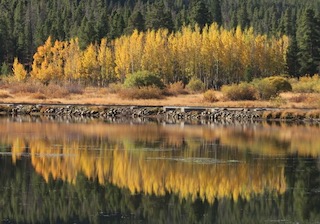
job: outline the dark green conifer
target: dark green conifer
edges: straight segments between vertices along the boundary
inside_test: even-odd
[[[195,0],[193,4],[191,9],[190,16],[190,21],[192,25],[198,24],[201,30],[205,25],[210,24],[211,24],[212,20],[211,15],[205,3],[201,0]]]
[[[150,5],[149,4],[148,10],[146,16],[146,29],[154,29],[156,30],[161,28],[165,28],[169,30],[169,31],[173,31],[174,26],[172,18],[172,16],[169,10],[167,10],[162,0],[157,0],[154,4]]]
[[[298,53],[300,68],[300,75],[304,75],[307,74],[311,75],[319,73],[320,51],[320,28],[318,19],[315,16],[315,12],[311,9],[307,9],[303,14],[298,29],[298,40],[297,38],[298,43],[299,53]]]

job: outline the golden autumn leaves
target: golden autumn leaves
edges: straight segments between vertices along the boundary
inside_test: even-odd
[[[81,51],[77,38],[66,41],[57,41],[53,43],[50,37],[36,52],[33,57],[32,69],[30,73],[31,77],[45,83],[52,81],[77,81],[92,85],[105,85],[117,81],[124,81],[129,74],[139,71],[146,70],[159,76],[166,83],[197,78],[201,79],[207,86],[218,81],[223,83],[236,82],[244,80],[248,68],[254,76],[262,77],[282,73],[285,68],[285,55],[289,39],[285,36],[278,38],[273,37],[269,38],[265,35],[255,35],[252,29],[242,31],[240,27],[235,30],[226,30],[214,24],[201,30],[199,28],[183,27],[180,32],[170,33],[166,29],[152,30],[141,32],[135,31],[130,35],[121,37],[111,41],[103,38],[100,43],[91,44],[85,49]],[[21,68],[14,68],[14,76],[21,77]]]

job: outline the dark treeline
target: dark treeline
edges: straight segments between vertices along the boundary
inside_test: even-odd
[[[197,24],[201,27],[215,22],[227,29],[232,29],[239,25],[243,28],[253,27],[256,33],[272,35],[280,35],[285,34],[292,38],[287,59],[289,75],[304,74],[313,74],[318,72],[320,55],[319,32],[320,23],[318,17],[320,6],[320,0],[301,1],[297,0],[178,0],[175,1],[165,0],[93,0],[89,1],[79,0],[0,0],[0,63],[2,67],[1,73],[5,74],[8,69],[8,64],[12,64],[14,57],[18,57],[20,62],[26,65],[31,65],[33,56],[38,46],[42,45],[49,35],[54,40],[67,40],[74,37],[79,37],[80,45],[83,49],[90,43],[98,42],[103,38],[113,39],[125,34],[131,34],[134,29],[141,31],[151,29],[166,28],[170,31],[177,31],[184,25]]]

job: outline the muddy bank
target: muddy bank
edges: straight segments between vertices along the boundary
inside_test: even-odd
[[[306,121],[319,122],[320,112],[312,112],[305,110],[286,110],[267,108],[216,108],[194,107],[165,107],[127,106],[102,106],[80,105],[32,105],[28,104],[24,105],[20,104],[4,104],[0,106],[0,114],[5,115],[26,115],[37,116],[42,115],[46,116],[67,117],[109,118],[153,118],[171,120],[181,120],[198,121],[202,120],[215,121],[224,121],[228,122],[243,121],[274,120],[297,121]]]

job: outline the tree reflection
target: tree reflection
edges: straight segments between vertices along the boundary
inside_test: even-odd
[[[67,124],[66,123],[0,123],[0,146],[2,154],[0,164],[0,180],[3,184],[0,190],[0,198],[1,220],[9,219],[15,222],[66,222],[83,222],[98,223],[107,220],[111,222],[124,218],[129,221],[144,221],[148,223],[256,223],[279,219],[294,220],[300,222],[320,220],[320,185],[318,163],[319,147],[317,138],[311,137],[319,132],[318,128],[310,126],[271,126],[264,124],[251,127],[238,126],[230,127],[177,126],[141,125],[135,126],[94,123],[90,124]]]

